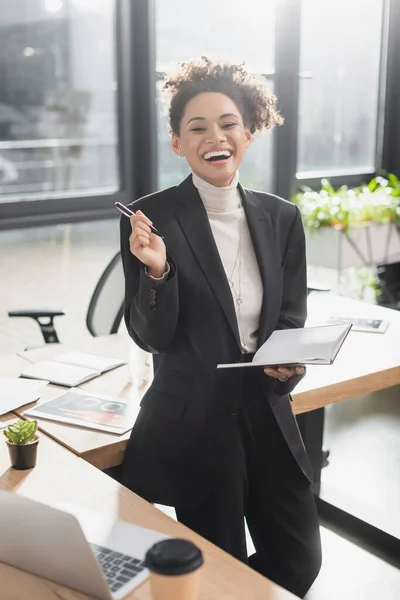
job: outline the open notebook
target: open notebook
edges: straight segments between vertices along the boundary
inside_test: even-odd
[[[53,384],[69,387],[76,386],[100,375],[101,371],[54,361],[42,361],[25,367],[20,376],[24,378],[42,379],[48,381]]]
[[[73,352],[69,352],[57,356],[50,360],[44,360],[26,367],[21,373],[21,377],[27,378],[44,379],[54,384],[69,387],[77,386],[98,376],[103,373],[127,363],[123,360],[87,353]]]
[[[126,361],[115,358],[87,353],[75,351],[64,353],[56,356],[51,360],[58,362],[77,366],[95,370],[104,373],[115,368],[127,363]]]
[[[254,356],[252,362],[242,363],[219,364],[216,368],[235,368],[268,366],[321,365],[329,365],[333,363],[352,326],[351,324],[343,324],[313,327],[279,330],[274,331],[265,343],[259,349]]]

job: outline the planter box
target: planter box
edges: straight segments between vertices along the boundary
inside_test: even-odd
[[[347,234],[342,230],[329,227],[323,227],[313,230],[306,230],[307,263],[312,266],[320,266],[341,271],[351,267],[374,266],[382,264],[389,264],[400,261],[400,233],[394,225],[390,224],[385,225],[370,223],[355,227],[351,227]]]

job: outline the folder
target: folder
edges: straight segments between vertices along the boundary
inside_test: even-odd
[[[278,330],[274,331],[265,343],[258,349],[253,358],[252,362],[240,363],[217,364],[217,369],[228,368],[267,367],[313,365],[332,365],[352,326],[351,324],[339,324],[314,327]]]

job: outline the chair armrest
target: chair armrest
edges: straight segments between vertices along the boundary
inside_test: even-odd
[[[18,317],[33,318],[38,324],[44,339],[45,343],[60,343],[54,326],[54,317],[65,315],[65,312],[61,310],[43,309],[22,309],[18,310],[14,310],[8,311],[8,317]]]
[[[65,312],[61,310],[45,309],[21,309],[19,310],[13,310],[8,312],[8,317],[30,317],[36,319],[40,317],[46,317],[51,318],[57,316],[61,316],[65,315]]]

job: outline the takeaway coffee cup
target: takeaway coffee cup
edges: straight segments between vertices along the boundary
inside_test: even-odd
[[[152,600],[198,600],[200,569],[203,563],[203,555],[199,548],[189,541],[182,539],[167,539],[153,545],[146,554],[145,565],[150,571],[150,581],[152,596]]]

